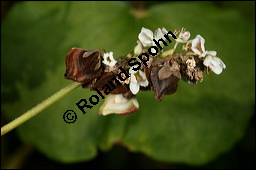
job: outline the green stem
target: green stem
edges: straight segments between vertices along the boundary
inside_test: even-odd
[[[1,136],[12,130],[18,126],[25,122],[39,113],[57,101],[68,93],[70,92],[81,85],[81,83],[74,82],[70,84],[57,92],[50,97],[45,100],[33,108],[29,110],[25,113],[11,122],[1,128]]]
[[[173,54],[176,49],[178,44],[180,43],[176,42],[175,44],[171,55]]]

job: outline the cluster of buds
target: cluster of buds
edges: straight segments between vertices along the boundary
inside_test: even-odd
[[[164,28],[159,28],[153,33],[150,29],[142,28],[138,38],[137,44],[133,52],[114,60],[113,52],[108,53],[104,50],[96,50],[94,51],[77,48],[72,48],[67,55],[66,60],[66,70],[65,77],[74,81],[82,83],[84,88],[88,88],[99,92],[106,95],[105,101],[98,112],[103,115],[113,114],[126,114],[135,112],[140,107],[136,98],[136,94],[141,91],[154,91],[154,96],[156,100],[161,101],[165,95],[173,94],[177,90],[179,79],[183,80],[188,83],[192,84],[196,84],[203,81],[203,74],[204,70],[207,74],[211,71],[219,75],[226,66],[216,55],[216,51],[206,51],[204,46],[205,40],[198,34],[194,39],[190,40],[190,32],[184,30],[174,30],[174,35],[176,35],[175,43],[173,48],[165,50],[162,47],[160,52],[153,56],[148,52],[147,48],[155,45],[157,39],[167,40],[165,36],[168,31]],[[143,63],[138,57],[142,54],[147,54],[147,64]],[[179,44],[183,44],[181,53],[174,52]],[[130,60],[135,61],[131,64]]]

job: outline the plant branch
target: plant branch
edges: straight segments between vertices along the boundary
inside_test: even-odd
[[[74,82],[70,84],[57,92],[50,97],[43,101],[33,108],[29,110],[25,113],[11,122],[1,128],[1,136],[12,130],[28,120],[36,115],[54,103],[73,90],[81,85],[81,83]]]

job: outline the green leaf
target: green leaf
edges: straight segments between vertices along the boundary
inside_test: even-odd
[[[170,96],[165,96],[162,102],[155,101],[152,92],[142,92],[137,95],[141,108],[133,114],[123,116],[117,115],[102,116],[98,115],[98,110],[104,100],[102,100],[84,115],[75,105],[81,99],[88,100],[90,96],[97,93],[87,89],[79,88],[72,92],[37,116],[17,128],[18,133],[24,142],[34,144],[39,150],[52,159],[63,162],[76,162],[92,159],[96,156],[98,148],[107,152],[116,142],[121,143],[134,152],[142,152],[157,160],[169,162],[180,162],[195,165],[201,165],[211,161],[223,153],[231,149],[242,136],[253,113],[255,98],[255,72],[255,52],[254,25],[236,10],[216,7],[211,2],[172,2],[155,4],[148,9],[144,18],[136,18],[132,13],[129,4],[121,2],[18,2],[12,9],[3,23],[1,33],[1,86],[1,94],[3,110],[6,117],[11,120],[20,115],[71,82],[64,79],[65,67],[65,57],[68,51],[73,47],[88,49],[103,49],[114,52],[114,58],[130,53],[136,45],[136,40],[142,26],[153,30],[164,27],[171,31],[185,27],[191,32],[191,39],[199,34],[206,39],[205,45],[207,50],[216,50],[219,56],[227,66],[221,75],[214,74],[204,75],[204,81],[196,85],[191,85],[180,81],[177,92]],[[72,124],[65,123],[62,116],[68,110],[73,110],[77,115],[77,121]]]

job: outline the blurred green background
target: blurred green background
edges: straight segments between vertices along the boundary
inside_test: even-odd
[[[255,2],[232,1],[224,2],[142,2],[137,2],[1,2],[1,127],[23,113],[71,82],[64,79],[66,53],[73,47],[88,49],[103,49],[114,52],[115,58],[131,52],[136,44],[141,27],[145,27],[153,30],[164,27],[168,30],[180,29],[184,27],[191,32],[191,40],[198,34],[204,37],[206,50],[215,50],[227,67],[220,76],[213,73],[204,76],[204,81],[196,85],[190,85],[180,80],[177,92],[170,96],[165,96],[162,102],[155,101],[152,92],[141,92],[137,96],[141,108],[133,114],[124,116],[110,115],[105,117],[98,115],[98,110],[103,101],[83,115],[75,105],[81,98],[88,99],[94,92],[87,89],[78,88],[38,115],[11,132],[1,137],[1,168],[11,167],[18,168],[64,168],[68,167],[107,168],[240,168],[255,168],[255,27]],[[62,116],[66,110],[73,110],[77,113],[78,119],[74,124],[67,124],[63,121]]]

